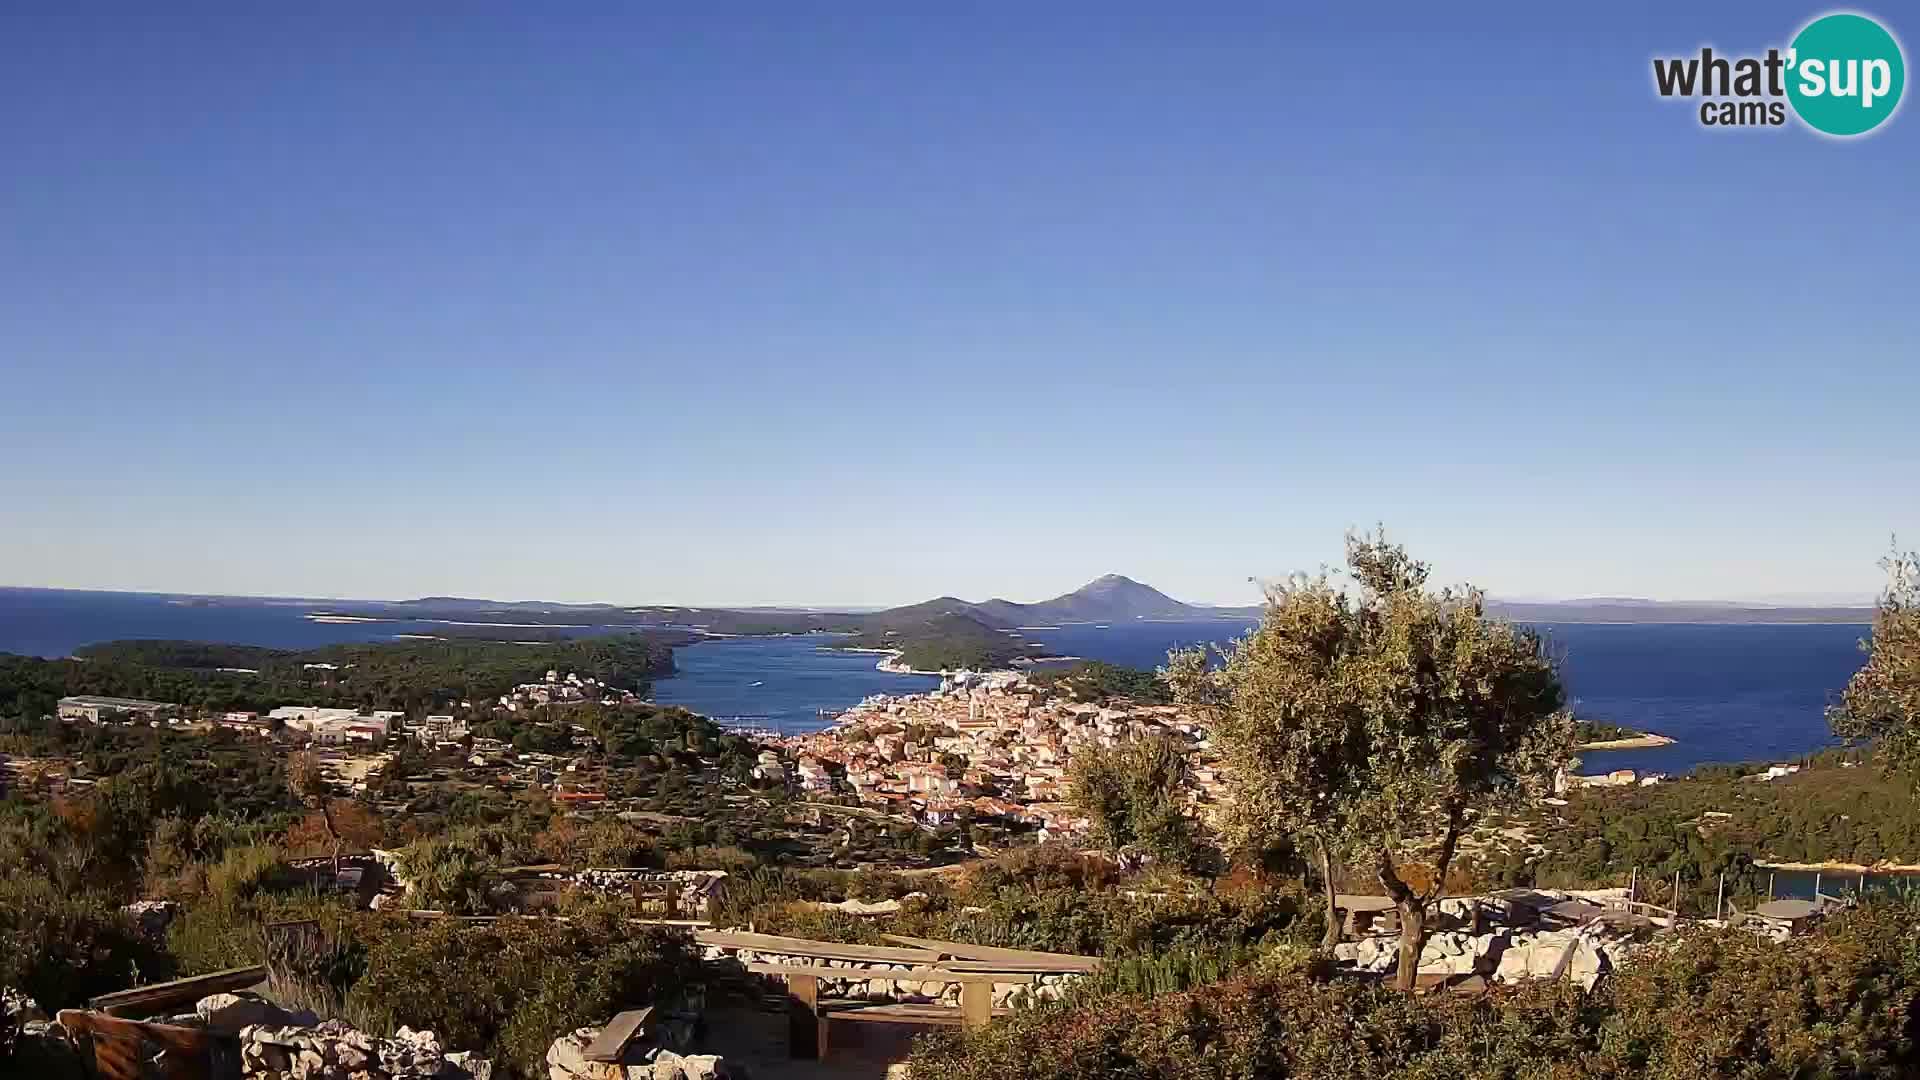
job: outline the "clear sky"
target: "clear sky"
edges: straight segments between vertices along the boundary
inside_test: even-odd
[[[1508,595],[1730,598],[1872,593],[1890,533],[1920,542],[1920,305],[1911,268],[1920,232],[1920,118],[1911,102],[1880,133],[1844,144],[1790,129],[1716,133],[1652,91],[1651,56],[1782,46],[1821,6],[1741,3],[1272,6],[984,3],[965,16],[883,14],[898,4],[708,5],[706,17],[613,15],[561,3],[449,16],[346,3],[318,16],[0,10],[0,584],[355,597],[437,594],[627,602],[885,604],[945,593],[1036,600],[1114,570],[1190,600],[1252,602],[1248,575],[1276,576],[1337,557],[1343,530],[1382,521],[1448,578]],[[1914,58],[1920,15],[1893,4],[1880,11]]]

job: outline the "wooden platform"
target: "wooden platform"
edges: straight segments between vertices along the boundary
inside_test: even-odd
[[[870,1022],[884,1022],[941,1026],[963,1026],[965,1022],[964,1011],[960,1008],[929,1003],[891,1003],[877,1004],[854,1000],[830,999],[819,1002],[819,1013],[824,1018]],[[990,1016],[1009,1016],[1012,1010],[1007,1008],[994,1008],[989,1011]]]
[[[751,963],[743,966],[751,973],[785,977],[804,976],[828,979],[853,979],[871,981],[934,981],[963,985],[979,984],[994,985],[1024,984],[1033,982],[1036,973],[1009,973],[986,970],[977,971],[963,970],[952,966],[887,969],[836,968],[823,966],[762,963]]]
[[[87,1002],[90,1009],[116,1017],[140,1017],[168,1011],[178,1005],[191,1004],[208,995],[250,989],[268,978],[265,966],[253,965],[96,996]]]
[[[1085,973],[1093,970],[1101,963],[1098,957],[976,945],[967,943],[889,934],[884,934],[886,940],[936,953],[953,961],[941,965],[957,970],[1023,971]]]
[[[697,943],[706,946],[871,963],[887,963],[930,966],[942,958],[938,951],[921,948],[852,945],[765,934],[704,930],[695,930],[692,936]]]
[[[613,1017],[601,1030],[582,1055],[588,1061],[599,1063],[614,1063],[620,1061],[630,1043],[644,1032],[654,1010],[650,1007],[637,1010],[624,1011]]]

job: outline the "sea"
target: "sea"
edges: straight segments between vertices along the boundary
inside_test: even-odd
[[[1581,716],[1668,735],[1675,744],[1654,749],[1586,753],[1584,772],[1618,769],[1678,773],[1707,762],[1790,761],[1832,744],[1823,712],[1861,662],[1866,625],[1554,624],[1539,626],[1559,659],[1571,701]],[[237,599],[31,589],[0,589],[0,651],[57,658],[91,642],[123,638],[171,638],[295,648],[433,634],[446,628],[433,622],[319,623],[304,616],[330,605],[324,601]],[[743,726],[795,733],[819,728],[831,715],[870,695],[918,693],[938,685],[936,677],[880,672],[874,655],[830,650],[828,634],[763,638],[719,638],[675,650],[678,674],[655,682],[654,698]],[[1171,622],[1141,621],[1020,630],[1050,653],[1149,669],[1163,663],[1170,648],[1225,641],[1251,627],[1234,621]],[[581,625],[569,629],[578,634],[614,632],[618,627]]]

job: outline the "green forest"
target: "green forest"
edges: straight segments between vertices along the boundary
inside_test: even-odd
[[[548,669],[576,673],[646,696],[653,679],[673,673],[673,646],[691,640],[685,636],[646,633],[523,644],[503,641],[459,640],[330,645],[305,651],[179,641],[112,641],[84,647],[70,660],[0,654],[0,722],[34,720],[52,714],[60,696],[91,694],[165,701],[200,710],[261,710],[291,703],[407,710],[445,709],[460,701],[493,698],[517,684],[539,680]]]

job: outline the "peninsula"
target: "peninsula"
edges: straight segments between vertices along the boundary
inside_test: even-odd
[[[1673,745],[1676,739],[1660,734],[1640,731],[1607,722],[1578,719],[1575,732],[1576,750],[1593,751],[1644,749]]]

